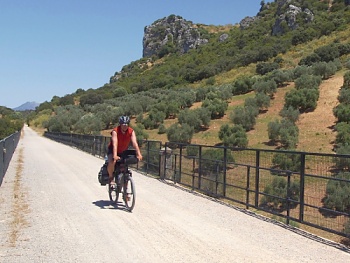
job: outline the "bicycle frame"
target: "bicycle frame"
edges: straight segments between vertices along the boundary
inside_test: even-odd
[[[136,157],[129,158],[123,158],[117,162],[115,168],[114,172],[114,176],[116,184],[116,188],[112,188],[109,184],[109,194],[110,200],[114,203],[118,205],[119,194],[122,194],[122,199],[124,202],[126,209],[131,212],[135,205],[136,192],[135,191],[135,185],[132,177],[132,173],[129,169],[128,164],[135,163]]]

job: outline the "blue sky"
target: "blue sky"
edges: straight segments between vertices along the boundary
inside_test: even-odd
[[[34,101],[40,103],[51,100],[53,96],[62,96],[73,93],[80,88],[85,90],[98,88],[109,82],[109,78],[124,66],[142,57],[142,43],[144,27],[151,24],[156,20],[172,14],[178,15],[189,21],[210,25],[238,24],[243,17],[256,15],[259,10],[261,0],[148,0],[133,0],[129,1],[113,0],[0,0],[0,106],[11,108],[17,107],[28,101]]]

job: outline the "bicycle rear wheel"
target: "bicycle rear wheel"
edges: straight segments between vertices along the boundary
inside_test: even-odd
[[[135,189],[135,185],[132,177],[130,176],[132,175],[124,175],[128,177],[126,178],[125,179],[123,189],[123,200],[125,204],[127,210],[131,212],[133,209],[135,205],[136,194]]]

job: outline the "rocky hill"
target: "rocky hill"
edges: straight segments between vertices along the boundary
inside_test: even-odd
[[[13,110],[18,111],[34,110],[36,109],[36,107],[40,105],[39,103],[35,102],[27,102],[15,108],[13,108]]]

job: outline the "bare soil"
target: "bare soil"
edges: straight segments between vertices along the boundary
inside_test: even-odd
[[[337,74],[331,78],[322,82],[320,86],[320,95],[316,109],[312,112],[302,114],[297,124],[299,128],[299,137],[298,150],[330,153],[334,146],[334,142],[336,135],[334,128],[337,120],[333,114],[333,110],[338,104],[338,99],[339,91],[343,83],[343,74]]]
[[[298,122],[296,123],[299,129],[299,141],[297,145],[297,150],[310,152],[331,153],[334,146],[334,142],[336,134],[333,127],[336,123],[336,119],[333,113],[333,109],[338,103],[338,98],[339,91],[343,83],[343,73],[338,73],[329,79],[322,82],[319,88],[320,94],[316,109],[314,111],[301,114]],[[259,114],[254,129],[247,133],[249,143],[248,147],[253,148],[264,148],[275,149],[277,146],[270,146],[267,131],[268,123],[280,118],[279,113],[282,109],[284,105],[284,97],[287,92],[294,88],[294,82],[277,90],[269,108],[265,113]],[[195,133],[191,142],[196,144],[209,145],[215,145],[221,142],[217,136],[221,126],[226,123],[231,123],[229,116],[230,112],[236,107],[244,104],[244,100],[248,97],[253,97],[255,93],[251,93],[243,95],[237,96],[229,102],[229,107],[224,117],[216,120],[212,120],[208,129]],[[167,141],[166,134],[158,135],[158,129],[147,131],[150,140],[159,140],[163,142]],[[176,122],[177,119],[165,120],[165,126],[167,127]],[[193,108],[200,107],[201,103],[194,103]]]

